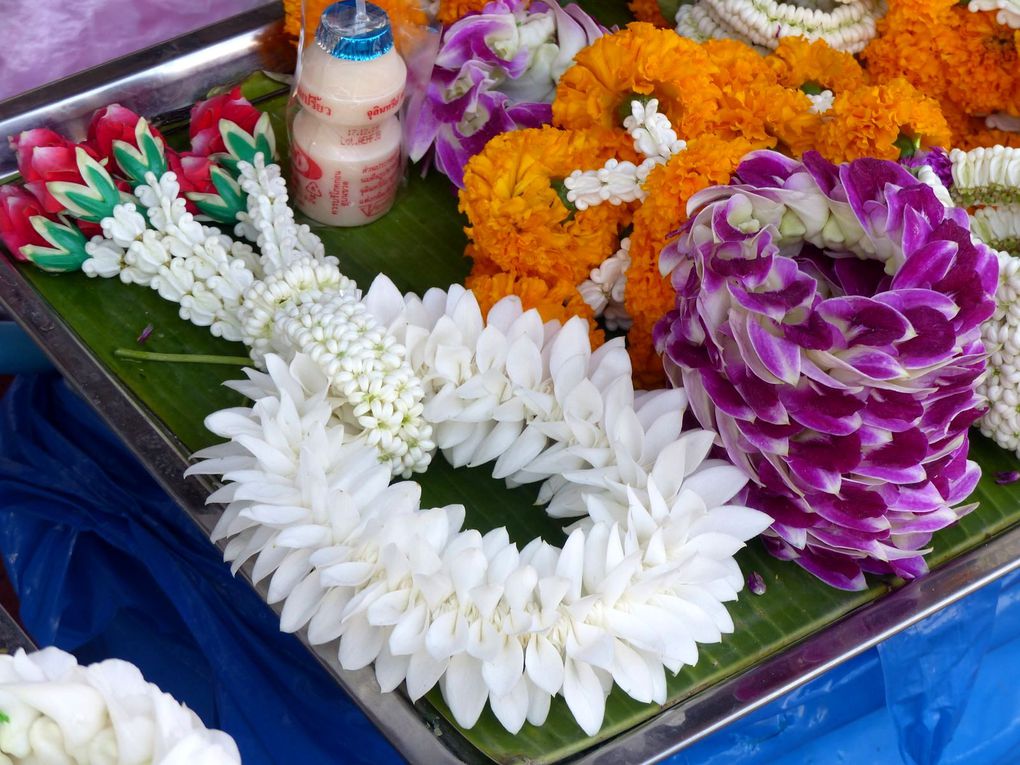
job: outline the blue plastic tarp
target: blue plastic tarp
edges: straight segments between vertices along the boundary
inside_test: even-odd
[[[87,662],[115,656],[138,664],[147,678],[192,707],[208,725],[229,731],[236,739],[246,764],[382,763],[398,759],[393,749],[295,638],[279,632],[277,618],[244,582],[234,579],[207,538],[165,494],[128,450],[55,375],[17,378],[0,406],[0,545],[7,571],[21,602],[21,618],[36,644],[60,646]]]
[[[235,736],[246,763],[370,763],[382,765],[400,760],[396,753],[294,638],[280,634],[275,616],[244,583],[235,580],[200,530],[167,497],[126,449],[56,375],[18,378],[0,405],[0,551],[22,603],[22,618],[35,641],[73,651],[85,662],[115,656],[137,663],[148,678],[194,708],[208,724]],[[673,757],[670,765],[965,765],[1017,765],[1020,752],[1020,574],[993,584]]]

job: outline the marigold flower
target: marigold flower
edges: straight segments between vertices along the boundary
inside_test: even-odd
[[[1000,111],[1016,113],[1020,108],[1020,63],[1014,31],[996,22],[994,12],[970,12],[964,7],[956,7],[950,17],[953,21],[939,38],[939,48],[945,70],[955,74],[947,78],[947,95],[969,113],[982,115]]]
[[[663,15],[661,7],[657,0],[631,0],[628,4],[628,8],[634,16],[637,21],[649,23],[658,28],[671,29],[675,26]]]
[[[437,14],[437,20],[446,25],[452,24],[466,15],[473,12],[480,12],[491,0],[440,0],[439,7]]]
[[[465,286],[473,292],[478,302],[483,316],[500,300],[509,295],[516,295],[525,310],[536,309],[544,321],[557,321],[565,323],[575,316],[581,316],[589,322],[589,335],[593,348],[601,346],[605,339],[604,332],[595,325],[593,310],[583,300],[574,283],[559,281],[549,283],[542,279],[503,272],[492,274],[486,273],[484,266],[479,274],[474,272],[465,280]]]
[[[720,95],[708,121],[708,131],[725,139],[742,138],[753,142],[760,148],[779,147],[798,155],[812,146],[814,134],[820,125],[820,118],[811,112],[812,103],[804,92],[781,85],[777,74],[767,63],[767,59],[746,44],[736,40],[710,40],[702,45],[715,66],[713,81]]]
[[[620,158],[631,159],[624,153],[632,150],[632,140],[623,128],[620,107],[624,105],[629,115],[629,103],[636,95],[659,99],[659,110],[667,116],[679,135],[684,138],[699,135],[707,130],[720,92],[713,79],[717,68],[705,48],[668,30],[658,29],[650,24],[637,22],[619,32],[602,37],[576,55],[575,63],[560,79],[553,107],[553,123],[560,127],[578,130],[596,127],[615,132]]]
[[[896,142],[903,134],[920,141],[922,148],[950,145],[950,130],[936,100],[925,96],[904,79],[898,78],[880,85],[865,87],[839,95],[817,135],[817,148],[822,155],[834,162],[843,162],[864,157],[894,160],[901,156]]]
[[[591,207],[583,211],[568,209],[554,184],[579,167],[597,166],[613,155],[614,149],[599,134],[543,127],[506,133],[496,137],[467,164],[459,207],[468,217],[470,225],[465,229],[475,246],[473,252],[476,260],[490,260],[502,271],[549,280],[565,280],[576,286],[587,277],[590,271],[618,248],[618,233],[628,216],[628,209],[607,204]]]
[[[850,54],[834,49],[821,39],[810,41],[800,37],[783,37],[775,51],[764,59],[765,63],[776,73],[779,83],[789,88],[801,89],[805,86],[812,85],[838,93],[854,89],[867,84],[867,76],[857,60]]]

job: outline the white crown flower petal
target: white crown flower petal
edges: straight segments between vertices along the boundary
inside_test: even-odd
[[[13,655],[0,655],[0,712],[5,716],[0,727],[0,760],[9,763],[143,763],[158,765],[183,765],[193,763],[208,765],[232,765],[241,762],[236,744],[225,732],[207,729],[193,712],[144,679],[137,667],[118,659],[80,667],[73,656],[52,647],[30,654],[20,649]]]

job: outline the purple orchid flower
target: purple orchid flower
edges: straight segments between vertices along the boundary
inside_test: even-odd
[[[410,135],[409,156],[416,162],[434,147],[436,167],[461,188],[465,164],[495,135],[514,129],[540,126],[551,120],[551,106],[556,84],[576,53],[606,31],[575,4],[563,9],[556,3],[533,2],[528,8],[522,0],[494,0],[479,13],[467,15],[445,31],[428,87]]]
[[[676,308],[658,323],[654,334],[671,380],[687,389],[693,411],[703,426],[715,429],[731,460],[753,478],[746,501],[775,518],[765,543],[775,556],[793,561],[835,587],[863,589],[865,571],[914,578],[926,572],[923,554],[933,532],[948,526],[974,507],[962,504],[976,486],[980,469],[967,459],[967,430],[983,411],[974,386],[986,366],[979,326],[992,314],[999,267],[992,251],[971,239],[966,213],[942,206],[932,190],[897,163],[865,158],[838,167],[809,152],[801,162],[771,152],[754,152],[743,160],[731,185],[704,190],[690,201],[691,217],[676,240],[663,250],[659,263],[677,290]]]
[[[947,152],[943,148],[935,147],[929,150],[918,152],[901,160],[901,164],[908,168],[918,168],[922,166],[930,167],[949,190],[954,184],[952,173],[952,162]]]

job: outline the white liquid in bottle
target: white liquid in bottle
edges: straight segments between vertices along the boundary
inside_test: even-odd
[[[340,226],[355,226],[368,223],[384,215],[392,206],[401,175],[401,131],[397,114],[402,101],[406,75],[406,65],[393,48],[392,35],[385,12],[373,5],[366,5],[365,17],[358,17],[355,0],[346,0],[328,7],[320,20],[315,43],[304,52],[296,93],[300,107],[291,129],[292,186],[298,209],[321,223]]]

